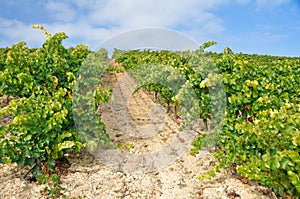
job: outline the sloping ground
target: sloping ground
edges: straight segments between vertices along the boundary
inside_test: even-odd
[[[197,134],[190,131],[186,134],[178,131],[179,120],[172,119],[171,115],[162,112],[163,108],[158,109],[151,95],[144,91],[140,91],[131,97],[131,89],[135,84],[127,74],[106,73],[103,80],[105,84],[114,88],[114,98],[109,104],[101,106],[98,111],[107,127],[107,131],[115,142],[119,142],[123,149],[97,151],[93,153],[94,157],[88,152],[83,150],[81,154],[73,154],[67,157],[71,163],[68,173],[61,177],[62,185],[65,189],[62,193],[69,198],[103,198],[107,199],[114,198],[162,198],[166,199],[201,198],[213,199],[218,198],[241,198],[245,199],[262,198],[276,198],[272,192],[265,188],[233,174],[230,170],[219,173],[213,179],[200,181],[196,178],[214,165],[215,161],[210,152],[205,151],[194,157],[189,154],[190,142]],[[44,198],[40,191],[44,186],[22,180],[22,178],[29,168],[19,168],[14,165],[0,165],[0,198]],[[149,125],[142,129],[144,133],[142,137],[138,137],[137,133],[133,129],[139,129],[143,125]],[[154,159],[164,153],[163,158]],[[154,128],[157,133],[152,135]],[[165,115],[163,121],[161,114]]]

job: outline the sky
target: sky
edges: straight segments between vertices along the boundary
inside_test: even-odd
[[[214,40],[218,44],[208,49],[217,52],[222,52],[225,47],[229,47],[236,53],[263,54],[285,56],[295,56],[300,57],[300,0],[37,0],[0,0],[0,47],[9,47],[20,41],[25,41],[29,47],[41,47],[46,37],[38,30],[31,27],[35,24],[42,24],[51,35],[60,32],[64,32],[70,37],[63,42],[66,47],[75,46],[82,43],[87,45],[93,50],[110,39],[131,31],[142,29],[147,30],[160,29],[164,33],[173,31],[186,37],[200,45],[204,42]],[[179,40],[175,38],[166,36],[170,42],[178,46]],[[120,37],[117,41],[130,43],[130,39]],[[144,41],[145,37],[136,37],[134,43],[138,40]]]

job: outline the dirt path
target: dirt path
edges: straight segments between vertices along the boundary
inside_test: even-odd
[[[178,132],[178,120],[174,120],[170,115],[164,113],[162,108],[157,106],[154,102],[152,96],[142,91],[131,97],[131,89],[135,83],[125,74],[108,73],[104,77],[104,84],[114,87],[114,96],[112,101],[99,109],[102,119],[106,124],[107,130],[114,142],[118,142],[125,146],[124,149],[93,152],[94,157],[86,151],[68,158],[72,164],[67,175],[62,177],[62,185],[65,189],[62,193],[69,198],[103,198],[107,199],[122,198],[145,198],[178,199],[191,198],[195,199],[235,198],[251,199],[256,198],[273,198],[273,194],[267,189],[249,181],[242,182],[228,171],[223,171],[210,180],[199,181],[196,177],[213,167],[215,161],[210,152],[204,151],[195,157],[188,154],[191,140],[198,135],[191,131],[187,132]],[[43,198],[39,192],[45,186],[27,182],[22,180],[22,176],[27,172],[29,168],[18,168],[14,165],[0,165],[0,198]],[[143,132],[141,137],[138,130]]]

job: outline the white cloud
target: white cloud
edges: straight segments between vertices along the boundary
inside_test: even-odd
[[[206,14],[205,10],[216,4],[211,2],[219,2],[217,1],[209,1],[209,3],[205,3],[204,1],[197,1],[193,0],[189,1],[176,0],[172,1],[168,0],[158,2],[151,0],[146,0],[142,1],[138,0],[110,0],[108,1],[102,1],[105,3],[90,5],[99,9],[94,9],[87,17],[92,23],[99,24],[112,24],[123,27],[131,28],[145,26],[160,26],[169,27],[181,24],[187,23],[187,19],[190,22],[196,21],[201,23],[206,20]]]
[[[112,51],[114,48],[125,49],[150,48],[159,49],[182,50],[191,49],[195,50],[198,46],[198,43],[191,38],[179,32],[173,30],[160,28],[142,28],[133,30],[124,32],[109,39],[105,41],[98,47],[103,47]]]
[[[202,28],[202,30],[204,33],[213,34],[222,32],[224,29],[225,28],[221,25],[222,23],[220,19],[215,19],[208,21]]]
[[[93,0],[89,1],[79,0],[74,0],[54,1],[48,1],[45,5],[45,9],[54,19],[50,22],[42,24],[50,33],[61,32],[66,32],[70,39],[65,42],[71,45],[74,40],[90,43],[91,48],[96,47],[100,42],[110,37],[119,33],[137,28],[146,27],[154,27],[174,29],[179,29],[190,36],[195,37],[197,41],[201,41],[209,35],[219,33],[223,31],[222,21],[210,12],[227,1],[221,0],[212,0],[208,1],[200,0],[162,0],[159,2],[151,0]],[[34,43],[34,39],[40,41],[43,36],[35,37],[41,33],[22,23],[24,22],[8,20],[10,24],[18,24],[17,26],[3,29],[1,27],[5,23],[0,23],[0,36],[5,31],[9,32],[16,31],[15,35],[5,34],[5,37],[15,40],[16,38],[28,41],[29,44]],[[24,30],[29,33],[24,34]]]
[[[61,2],[48,2],[46,5],[46,9],[48,9],[49,10],[56,20],[60,21],[69,22],[74,20],[75,16],[75,12],[68,4]]]
[[[36,47],[39,47],[45,39],[45,37],[40,31],[36,30],[20,21],[16,20],[11,20],[3,18],[0,17],[0,45],[3,46],[11,46],[12,43],[16,43],[20,41],[25,41],[28,45]],[[5,40],[2,39],[5,38]]]
[[[215,33],[222,32],[224,28],[222,26],[222,21],[209,11],[222,4],[225,1],[217,0],[206,1],[192,0],[188,1],[180,0],[166,0],[158,2],[151,0],[146,0],[142,1],[138,0],[107,0],[97,1],[97,0],[85,2],[81,0],[76,0],[74,1],[69,1],[69,6],[65,4],[63,7],[74,7],[81,10],[75,13],[77,19],[75,23],[65,23],[65,21],[58,21],[51,24],[47,24],[46,27],[51,31],[64,31],[71,37],[76,37],[94,44],[109,38],[109,37],[119,33],[137,28],[146,27],[154,27],[175,29],[179,27],[185,33],[195,36],[195,34],[189,34],[197,32],[198,36]],[[52,7],[56,8],[58,4],[54,4]],[[199,35],[199,30],[203,32]]]

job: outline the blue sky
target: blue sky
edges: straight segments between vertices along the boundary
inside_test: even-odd
[[[148,27],[165,28],[183,33],[200,44],[214,39],[217,43],[211,50],[221,52],[227,45],[236,53],[242,52],[246,53],[291,56],[300,56],[300,0],[175,0],[86,0],[21,0],[0,0],[0,47],[10,46],[19,41],[26,41],[29,47],[40,47],[45,39],[40,31],[30,27],[34,24],[42,24],[50,33],[65,32],[70,37],[63,42],[67,46],[74,46],[80,43],[88,44],[91,49],[96,48],[100,43],[120,33],[140,28]]]

